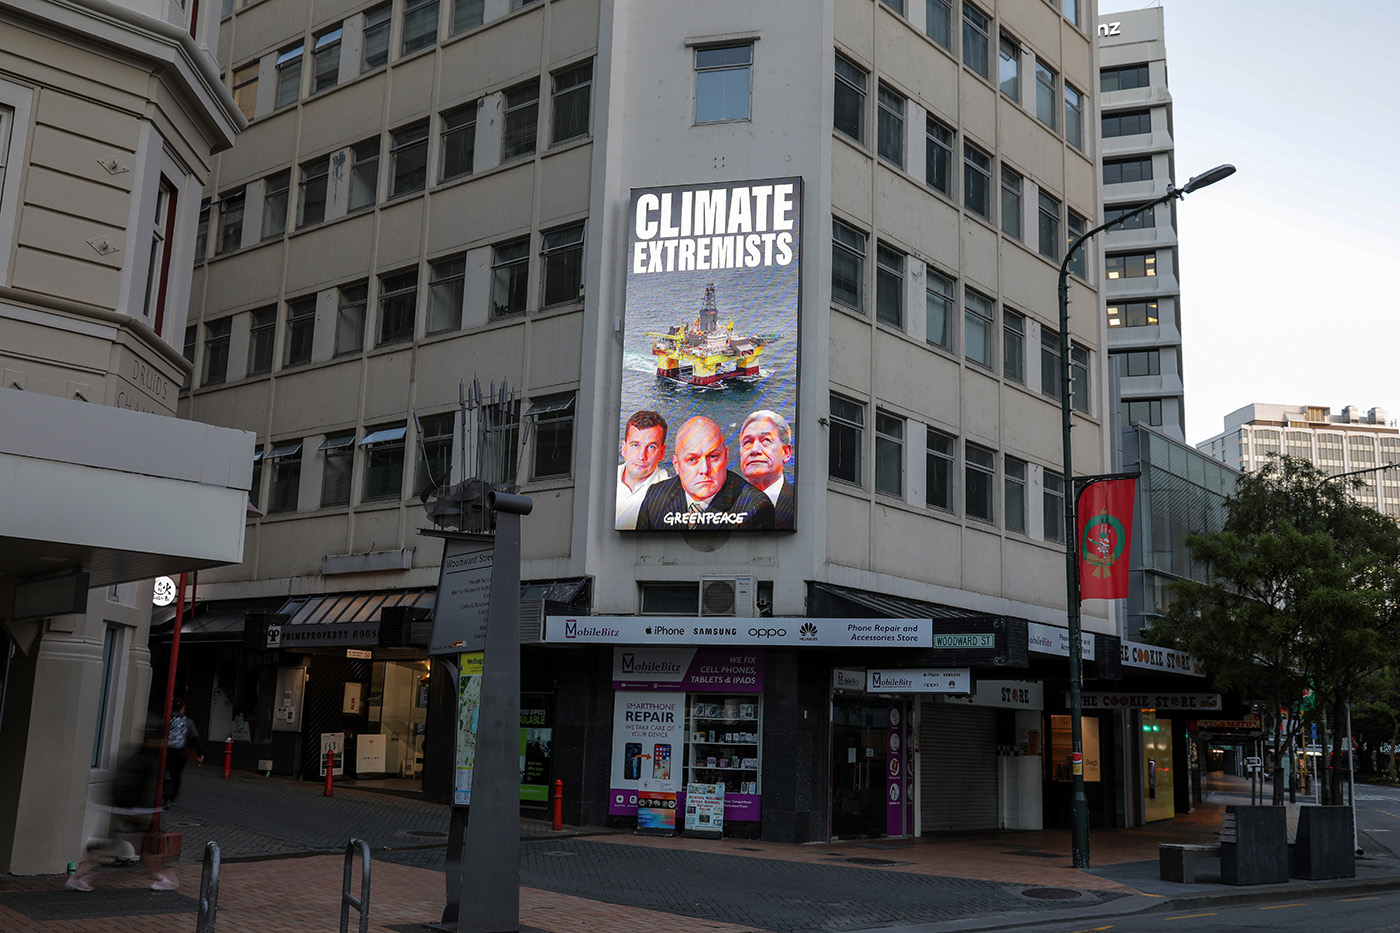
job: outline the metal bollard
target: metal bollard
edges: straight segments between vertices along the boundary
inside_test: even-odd
[[[224,756],[223,773],[223,778],[228,779],[231,775],[233,740],[231,736],[226,739]]]
[[[326,759],[326,768],[324,790],[324,796],[328,797],[333,796],[333,784],[334,754],[333,750],[328,749]]]
[[[562,830],[562,808],[563,786],[562,779],[556,779],[554,786],[553,804],[552,827],[553,831],[558,831]]]
[[[199,894],[199,908],[197,918],[196,933],[215,933],[220,867],[220,851],[217,843],[211,840],[207,842],[205,847]]]
[[[362,840],[352,838],[346,845],[343,873],[339,933],[348,933],[349,909],[353,906],[359,913],[358,933],[368,933],[370,882],[370,851],[367,843]],[[350,892],[353,858],[357,849],[361,856],[362,868],[360,892],[358,897],[352,896]]]

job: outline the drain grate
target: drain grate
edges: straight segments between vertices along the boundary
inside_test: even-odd
[[[1027,888],[1020,892],[1023,896],[1037,899],[1054,900],[1062,900],[1079,899],[1083,897],[1083,892],[1072,889],[1050,887]]]

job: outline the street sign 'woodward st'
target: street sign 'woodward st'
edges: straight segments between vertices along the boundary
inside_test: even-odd
[[[945,649],[974,648],[995,648],[995,634],[991,633],[979,634],[949,634],[934,634],[934,647]]]

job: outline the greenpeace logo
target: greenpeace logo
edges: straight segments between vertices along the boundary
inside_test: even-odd
[[[619,630],[604,626],[588,625],[581,625],[575,620],[565,621],[565,639],[597,637],[602,638],[618,638],[621,634]]]

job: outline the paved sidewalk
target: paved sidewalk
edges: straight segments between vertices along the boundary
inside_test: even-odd
[[[1249,803],[1247,782],[1214,776],[1214,789],[1193,813],[1146,827],[1091,832],[1091,871],[1073,869],[1068,831],[1056,830],[796,845],[734,839],[658,838],[600,829],[553,833],[543,821],[521,821],[521,919],[525,933],[652,933],[659,929],[677,933],[867,933],[928,933],[1007,928],[1068,917],[1083,919],[1187,905],[1349,891],[1400,890],[1400,862],[1393,858],[1360,858],[1357,879],[1238,888],[1218,883],[1218,870],[1205,865],[1195,886],[1158,881],[1156,853],[1159,842],[1213,842],[1225,803]],[[202,843],[215,839],[223,858],[218,933],[337,930],[344,847],[351,835],[363,839],[373,848],[370,930],[423,933],[439,918],[445,895],[444,863],[448,807],[340,786],[326,799],[320,785],[245,775],[222,781],[216,768],[188,770],[181,805],[165,815],[164,829],[184,834],[184,851],[176,868],[183,886],[176,892],[147,892],[135,870],[107,869],[94,877],[99,890],[88,895],[63,889],[63,877],[0,878],[0,929],[8,933],[188,933],[194,929]]]

